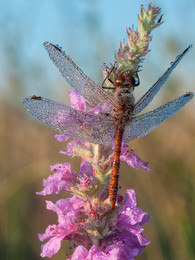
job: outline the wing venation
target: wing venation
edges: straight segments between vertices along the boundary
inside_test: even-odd
[[[184,56],[192,47],[192,45],[191,45],[185,50],[184,50],[182,54],[178,55],[176,59],[172,64],[167,70],[158,80],[140,99],[135,105],[135,107],[133,113],[134,116],[140,113],[152,100],[164,84],[167,80],[169,77],[171,73],[179,63]]]
[[[136,117],[132,118],[131,122],[126,126],[124,133],[123,141],[128,142],[131,140],[138,138],[143,137],[150,133],[155,129],[164,121],[175,114],[175,113],[181,109],[193,98],[194,94],[190,92],[169,102],[154,110]]]
[[[92,114],[94,113],[88,113],[74,109],[70,107],[51,100],[46,98],[38,97],[32,96],[34,97],[28,97],[23,100],[23,106],[31,115],[35,116],[38,120],[57,131],[61,134],[63,134],[76,140],[83,141],[90,143],[111,144],[114,138],[115,131],[115,127],[111,117],[106,117],[102,115]]]
[[[43,44],[51,59],[59,70],[67,82],[72,87],[82,95],[86,100],[89,105],[93,107],[97,105],[105,102],[109,100],[110,106],[111,106],[115,107],[116,105],[115,101],[112,96],[112,95],[105,91],[104,90],[101,86],[90,79],[71,59],[68,55],[67,55],[57,46],[48,42],[46,42]]]

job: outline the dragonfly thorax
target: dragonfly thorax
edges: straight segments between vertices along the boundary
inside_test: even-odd
[[[133,93],[134,89],[134,88],[137,84],[135,77],[132,74],[129,70],[121,72],[117,77],[116,77],[114,85],[115,87],[115,91],[114,96],[116,101],[119,107],[115,110],[113,112],[116,124],[120,124],[124,125],[128,123],[130,121],[134,107],[135,101]]]

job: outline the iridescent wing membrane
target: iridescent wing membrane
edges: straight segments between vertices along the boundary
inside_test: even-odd
[[[123,141],[127,142],[134,139],[138,138],[143,137],[150,133],[158,127],[162,122],[167,120],[167,119],[173,115],[178,111],[184,107],[186,103],[187,103],[193,98],[194,94],[192,93],[187,93],[182,96],[175,99],[167,103],[156,109],[144,114],[132,118],[131,122],[126,126],[124,133]]]
[[[93,107],[99,104],[104,103],[109,100],[111,107],[116,107],[117,105],[115,101],[111,95],[105,91],[104,91],[102,87],[93,81],[86,75],[84,73],[70,58],[70,57],[65,54],[59,47],[48,42],[46,42],[43,44],[49,55],[49,56],[61,73],[67,82],[71,86],[83,96],[86,100],[89,105]]]
[[[109,144],[112,142],[115,136],[115,125],[114,120],[111,116],[88,113],[76,110],[70,107],[48,99],[39,97],[27,97],[23,102],[23,106],[29,113],[33,115],[39,120],[60,133],[81,141],[91,142],[89,143]],[[178,56],[171,66],[147,92],[143,96],[135,105],[135,107],[132,120],[126,125],[123,137],[123,141],[127,142],[136,138],[142,137],[148,134],[158,127],[160,124],[178,111],[193,98],[193,93],[187,93],[180,97],[175,99],[156,109],[147,113],[137,116],[152,100],[166,81],[173,70],[191,47],[190,45],[182,54]],[[69,84],[76,90],[93,106],[109,101],[110,99],[113,108],[115,106],[115,102],[112,98],[112,96],[105,92],[99,85],[94,82],[83,73],[61,49],[47,42],[44,45],[54,63],[58,68]]]
[[[70,137],[74,139],[82,141],[86,141],[90,143],[111,143],[114,138],[115,132],[115,127],[112,120],[108,117],[91,113],[88,113],[74,109],[70,107],[51,100],[46,98],[37,97],[33,96],[34,97],[27,97],[23,102],[24,107],[30,114],[34,115],[37,119],[60,133]]]
[[[167,70],[158,80],[140,99],[135,105],[135,107],[133,113],[134,116],[138,114],[151,102],[154,97],[158,92],[169,77],[171,73],[176,67],[184,56],[192,47],[192,45],[189,46],[189,47],[185,49],[183,53],[177,56],[175,61],[171,63],[171,68],[170,66]]]

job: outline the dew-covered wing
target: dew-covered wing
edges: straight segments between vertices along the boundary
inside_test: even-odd
[[[68,56],[57,46],[48,42],[46,42],[43,44],[49,55],[49,56],[61,73],[67,82],[71,86],[76,90],[85,98],[89,105],[93,107],[101,103],[103,103],[109,100],[110,100],[109,104],[114,107],[116,105],[114,100],[112,96],[105,91],[102,87],[93,81],[86,75],[84,73],[71,59],[69,56]]]
[[[134,139],[146,136],[148,134],[158,127],[162,122],[166,120],[173,115],[178,111],[184,107],[186,103],[188,103],[193,98],[194,94],[192,93],[186,93],[186,94],[173,100],[154,110],[139,116],[133,117],[131,121],[126,127],[124,132],[123,141],[127,142]]]
[[[76,140],[85,141],[90,143],[109,144],[113,141],[115,133],[115,127],[112,118],[101,115],[80,111],[59,103],[46,98],[31,96],[33,97],[28,97],[23,100],[23,106],[30,114],[34,116],[40,121],[59,132],[61,134],[63,134]]]
[[[135,105],[135,107],[133,113],[134,116],[140,113],[152,100],[169,77],[171,73],[179,63],[186,53],[191,49],[192,45],[191,45],[186,49],[185,49],[183,53],[177,56],[176,60],[175,61],[171,63],[171,68],[170,66],[167,70],[158,80],[140,99]]]

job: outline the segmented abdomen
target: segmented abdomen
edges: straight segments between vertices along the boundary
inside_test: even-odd
[[[120,125],[117,125],[116,128],[115,142],[114,155],[112,170],[111,178],[110,183],[110,197],[111,209],[115,209],[114,208],[116,202],[118,190],[119,173],[120,167],[120,160],[121,146],[124,129],[124,127]]]

